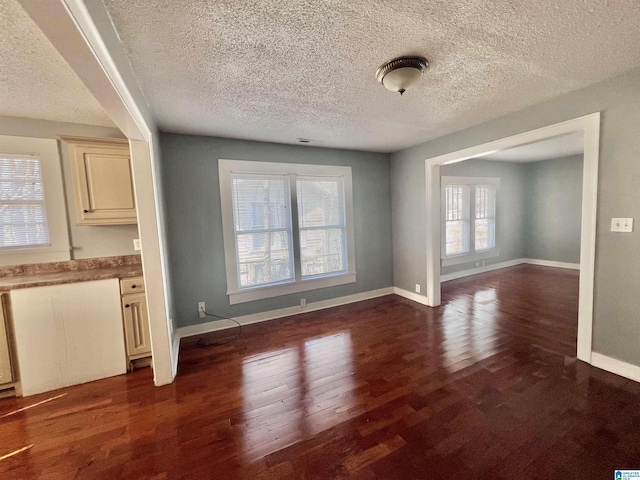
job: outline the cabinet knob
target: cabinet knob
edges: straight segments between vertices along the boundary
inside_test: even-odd
[[[135,289],[136,287],[135,283],[134,285],[131,286],[132,289]]]
[[[85,209],[82,211],[85,213],[89,213],[89,210]]]
[[[125,308],[129,308],[130,306],[130,304],[125,304],[125,306],[124,304]]]

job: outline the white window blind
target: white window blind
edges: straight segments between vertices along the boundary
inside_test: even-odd
[[[475,188],[475,251],[481,251],[495,248],[495,197],[496,189],[492,186],[477,185]]]
[[[445,217],[446,239],[446,256],[463,254],[469,252],[469,185],[447,185],[445,189]]]
[[[297,176],[297,194],[302,278],[346,271],[346,230],[344,206],[344,184],[342,178]]]
[[[45,246],[50,245],[50,240],[40,160],[37,156],[27,155],[0,154],[0,248],[11,248]]]
[[[218,164],[227,287],[230,305],[356,282],[352,181],[351,167],[338,166],[232,160],[219,159]]]
[[[239,286],[243,288],[288,281],[294,279],[289,177],[282,175],[266,175],[232,174],[232,196]]]

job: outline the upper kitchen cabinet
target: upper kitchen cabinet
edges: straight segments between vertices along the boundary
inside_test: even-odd
[[[102,225],[133,224],[137,223],[136,211],[129,146],[127,139],[100,139],[63,136],[62,138],[69,146],[74,183],[77,218],[77,225]]]

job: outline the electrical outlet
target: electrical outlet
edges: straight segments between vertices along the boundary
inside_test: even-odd
[[[306,298],[301,298],[300,301],[300,305],[302,309],[306,308],[307,302],[306,303]]]
[[[480,262],[478,261],[476,262],[475,263],[475,267],[480,267]]]
[[[416,293],[420,293],[421,288],[420,284],[416,284],[415,287],[415,291]]]
[[[198,304],[198,308],[199,318],[201,318],[201,319],[206,317],[205,310],[205,302],[199,302]]]
[[[134,250],[136,251],[140,251],[141,249],[141,244],[140,239],[133,239]]]
[[[619,232],[628,233],[633,231],[633,218],[612,218],[611,225],[611,232]]]

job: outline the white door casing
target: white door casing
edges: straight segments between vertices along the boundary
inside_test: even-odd
[[[441,264],[440,179],[440,166],[485,156],[498,151],[523,145],[554,137],[578,133],[584,134],[584,144],[580,272],[578,324],[577,358],[591,364],[595,264],[598,174],[600,126],[600,111],[592,114],[461,150],[431,158],[425,160],[426,188],[426,214],[427,236],[426,240],[427,298],[427,305],[436,307],[441,304]]]

